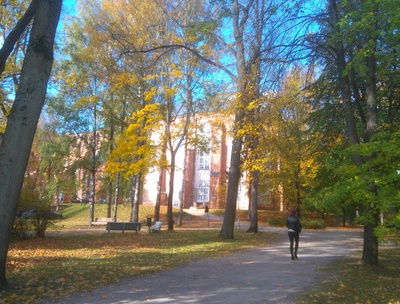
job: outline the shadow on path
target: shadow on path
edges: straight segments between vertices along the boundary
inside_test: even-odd
[[[125,279],[114,285],[99,288],[90,293],[75,294],[57,303],[144,303],[252,303],[294,303],[297,296],[303,291],[312,287],[316,284],[326,275],[326,271],[322,271],[331,261],[349,255],[362,248],[362,234],[361,230],[351,231],[332,230],[314,231],[305,230],[301,233],[299,254],[299,260],[292,261],[290,257],[288,239],[286,229],[261,227],[261,231],[276,231],[280,235],[269,246],[239,252],[222,258],[198,261],[156,274],[143,277]]]

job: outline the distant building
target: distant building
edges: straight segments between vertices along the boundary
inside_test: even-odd
[[[232,139],[229,133],[231,122],[221,119],[221,117],[203,117],[197,119],[203,138],[208,143],[208,147],[207,151],[203,151],[189,143],[186,148],[184,143],[178,151],[176,157],[176,166],[174,182],[174,186],[173,203],[176,207],[183,203],[183,208],[198,207],[202,208],[206,205],[212,208],[225,208],[226,191]],[[159,172],[154,171],[146,176],[144,185],[143,200],[143,204],[155,204],[157,196],[157,192]],[[246,196],[246,185],[244,179],[241,182],[241,188],[238,194],[238,200],[241,209],[248,209],[248,200]],[[169,179],[169,173],[165,169],[162,187],[162,197],[161,204],[165,205],[167,202]],[[170,159],[170,155],[167,151],[167,159]]]
[[[197,127],[196,133],[202,140],[201,149],[192,143],[183,143],[177,152],[173,196],[172,202],[174,207],[179,207],[182,202],[184,208],[196,207],[203,208],[208,205],[210,209],[221,209],[225,208],[226,193],[231,152],[232,142],[231,130],[233,121],[225,116],[219,115],[199,116],[194,119]],[[152,168],[144,178],[144,181],[140,203],[146,205],[156,205],[160,173],[157,168]],[[281,210],[285,208],[282,197],[264,185],[260,190],[259,201],[259,207],[264,209]],[[90,171],[83,169],[77,169],[76,174],[77,180],[81,181],[76,192],[77,199],[82,201],[90,199],[92,182]],[[244,172],[239,184],[238,195],[238,208],[245,210],[249,209],[248,188],[246,181],[246,172]],[[105,165],[99,162],[96,180],[96,201],[104,202],[106,195],[102,186],[100,176]],[[167,205],[170,175],[168,170],[164,169],[161,190],[161,205]],[[91,158],[89,150],[77,145],[73,152],[81,158]],[[158,133],[154,133],[153,140],[159,142]],[[168,149],[165,154],[168,161],[171,157]],[[66,197],[68,201],[75,198]],[[79,139],[77,143],[83,143]],[[102,142],[99,135],[99,142]],[[101,193],[97,192],[102,189]]]

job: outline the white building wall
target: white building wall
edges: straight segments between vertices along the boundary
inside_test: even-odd
[[[182,184],[185,156],[185,149],[184,144],[178,149],[176,156],[176,163],[174,185],[173,200],[172,200],[174,207],[179,207],[180,195],[182,188]],[[155,205],[157,198],[157,193],[159,174],[158,170],[154,169],[147,174],[145,179],[143,203]],[[243,179],[241,183],[241,189],[238,193],[238,205],[241,210],[248,210],[248,203],[246,186]],[[198,172],[198,156],[196,159],[195,188],[198,189],[199,182],[201,178],[210,181],[210,171],[207,172],[203,171]],[[232,139],[227,135],[227,171],[229,170],[232,145]],[[167,171],[166,182],[166,193],[169,194],[169,180],[170,176]],[[208,134],[212,134],[210,123],[204,129]],[[167,149],[167,158],[170,163],[171,158],[170,153]],[[194,201],[197,201],[197,190],[194,194]],[[206,174],[203,176],[200,174]]]

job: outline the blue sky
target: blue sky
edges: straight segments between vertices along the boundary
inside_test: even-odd
[[[75,9],[76,5],[76,0],[63,0],[63,5],[65,8],[63,9],[70,11],[71,14]]]

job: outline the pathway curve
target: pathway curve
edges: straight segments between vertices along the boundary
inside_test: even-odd
[[[89,293],[83,293],[75,294],[57,303],[90,303],[105,304],[118,303],[239,303],[243,304],[262,303],[292,303],[301,292],[312,287],[327,275],[325,268],[331,261],[353,254],[362,248],[362,230],[325,230],[319,231],[303,230],[300,239],[299,259],[292,261],[290,256],[286,229],[263,227],[259,230],[279,232],[277,238],[268,246],[239,252],[219,259],[209,259],[198,261],[156,274],[143,277],[136,277],[123,280],[113,285],[99,288]]]

